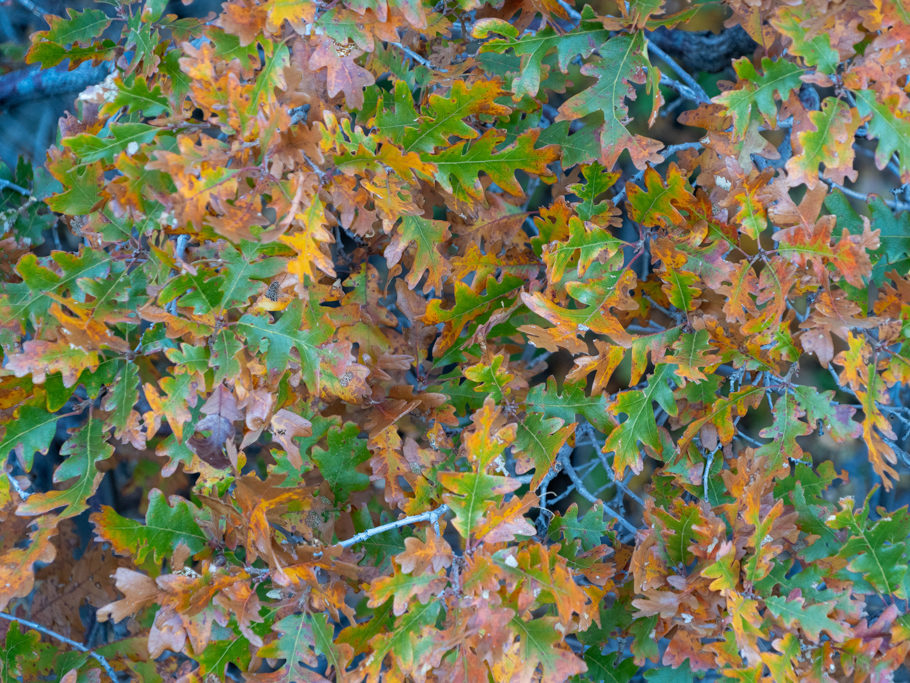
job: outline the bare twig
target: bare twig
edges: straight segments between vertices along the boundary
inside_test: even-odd
[[[105,62],[95,67],[89,62],[85,62],[70,71],[63,67],[44,69],[33,67],[11,72],[0,76],[0,107],[14,105],[26,101],[72,92],[79,92],[90,86],[101,82],[110,74],[114,67],[113,62]]]
[[[576,22],[576,23],[580,21],[581,17],[580,13],[575,10],[566,0],[558,0],[558,4],[564,9],[572,21]]]
[[[593,504],[601,503],[605,511],[611,516],[625,529],[634,535],[639,530],[613,509],[606,505],[603,501],[592,494],[585,486],[578,474],[574,469],[570,461],[572,448],[564,446],[560,451],[558,457],[562,463],[564,471],[565,471],[574,485],[577,492],[588,501]]]
[[[359,533],[350,538],[340,542],[335,545],[345,548],[361,543],[373,536],[383,533],[387,531],[422,522],[427,521],[434,525],[434,529],[439,533],[438,523],[440,518],[446,514],[449,510],[448,506],[444,504],[432,510],[416,515],[412,515]]]
[[[25,626],[62,642],[82,652],[87,654],[96,660],[115,683],[119,680],[117,674],[106,659],[106,658],[80,643],[70,639],[50,629],[32,621],[9,614],[4,612],[0,612],[0,618]]]
[[[702,72],[717,73],[729,67],[733,59],[753,52],[758,46],[740,25],[723,30],[718,34],[711,31],[692,31],[681,29],[668,29],[661,26],[647,35],[650,44],[655,44],[672,56],[686,69],[691,72]]]
[[[830,180],[822,179],[831,187],[839,190],[848,196],[862,201],[868,203],[874,194],[866,194],[856,191]],[[879,197],[883,204],[896,211],[910,211],[910,204],[896,200],[889,200]]]
[[[49,12],[32,0],[16,0],[17,4],[29,11],[39,18],[43,19]]]
[[[665,51],[657,45],[650,38],[647,39],[648,49],[668,65],[683,81],[692,91],[692,98],[701,103],[709,103],[710,99],[705,91],[700,84]]]
[[[9,190],[14,191],[27,197],[31,197],[31,192],[25,188],[22,187],[10,181],[0,178],[0,190],[8,189]]]
[[[626,485],[625,482],[615,477],[612,469],[603,452],[603,444],[594,436],[594,429],[592,425],[585,420],[577,429],[576,434],[576,445],[580,438],[586,438],[588,442],[596,451],[606,474],[609,478],[611,483],[615,485],[617,489],[639,504],[643,508],[645,505],[643,499]]]
[[[447,69],[435,65],[427,59],[406,46],[398,42],[390,42],[389,44],[399,49],[416,62],[426,67],[443,73],[447,72]]]
[[[18,481],[10,472],[5,472],[11,487],[16,493],[21,500],[27,500],[31,494],[23,489],[20,485]]]
[[[684,98],[698,102],[700,101],[698,94],[688,86],[681,82],[666,75],[665,73],[661,72],[660,83],[674,89]]]

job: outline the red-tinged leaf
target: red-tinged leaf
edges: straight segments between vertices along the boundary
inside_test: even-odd
[[[56,372],[60,372],[65,386],[72,387],[83,370],[91,371],[97,368],[99,357],[96,351],[82,349],[62,340],[56,341],[30,340],[25,342],[22,352],[8,356],[6,366],[19,378],[30,374],[34,383],[43,384],[47,375]]]
[[[821,392],[811,386],[799,386],[794,388],[796,398],[806,415],[809,425],[817,425],[836,442],[841,443],[849,439],[853,439],[859,436],[861,428],[859,424],[852,419],[857,409],[851,406],[837,404],[834,400],[834,394],[833,390]]]
[[[85,215],[90,213],[104,198],[100,190],[102,183],[103,167],[100,162],[92,164],[74,166],[68,158],[48,168],[64,186],[63,191],[47,199],[47,205],[54,211],[71,215]]]
[[[360,675],[369,674],[372,681],[391,676],[402,681],[409,675],[419,678],[428,668],[428,657],[436,647],[433,639],[425,637],[426,629],[435,625],[442,609],[442,601],[431,599],[424,604],[414,604],[408,612],[395,620],[394,625],[384,629],[372,639],[370,644],[374,653],[361,666]]]
[[[764,57],[761,64],[763,73],[759,75],[751,61],[745,57],[734,62],[734,67],[740,80],[740,87],[725,92],[713,99],[726,106],[734,121],[734,132],[736,137],[742,138],[750,124],[761,114],[768,120],[773,120],[777,112],[774,96],[775,91],[784,101],[790,92],[800,87],[802,71],[798,66],[785,60],[773,61]]]
[[[644,176],[645,190],[631,183],[627,183],[627,193],[630,217],[646,227],[680,225],[685,221],[678,208],[684,209],[693,201],[691,185],[676,164],[671,164],[665,180],[652,168],[646,169]]]
[[[160,384],[165,393],[165,397],[161,395],[152,383],[144,384],[144,393],[151,409],[145,413],[144,418],[149,436],[156,434],[163,416],[167,420],[178,441],[183,441],[183,428],[191,419],[190,407],[195,405],[197,401],[197,389],[193,377],[187,374],[182,374],[175,377],[166,377],[161,380]]]
[[[520,497],[516,496],[511,497],[507,503],[494,507],[477,527],[474,533],[476,538],[480,542],[493,544],[497,543],[514,542],[518,536],[531,537],[536,534],[536,529],[529,519],[538,505],[539,499],[535,494],[530,493]]]
[[[629,293],[637,285],[637,277],[633,271],[626,269],[606,272],[596,279],[580,282],[572,282],[567,285],[568,293],[584,306],[579,308],[565,308],[538,292],[522,294],[522,301],[534,312],[556,326],[555,335],[567,337],[583,336],[590,331],[609,336],[616,344],[627,345],[634,339],[612,311],[633,310],[637,307]]]
[[[438,251],[438,245],[444,245],[449,236],[448,222],[433,220],[413,215],[405,215],[394,230],[392,238],[384,253],[390,266],[398,263],[403,253],[411,244],[415,244],[414,260],[406,281],[410,289],[414,289],[426,271],[427,279],[424,285],[424,290],[432,288],[439,292],[442,285],[442,279],[448,270],[446,258]]]
[[[832,244],[832,234],[835,221],[833,216],[826,216],[813,223],[806,223],[777,231],[773,238],[781,242],[779,252],[788,257],[798,266],[804,266],[811,262],[820,274],[830,264],[838,275],[842,276],[853,286],[862,287],[865,279],[871,274],[872,265],[868,254],[879,247],[878,236],[866,227],[861,235],[849,235],[845,229],[841,238]]]
[[[354,60],[357,53],[340,55],[332,40],[324,38],[312,53],[309,60],[309,67],[314,70],[325,69],[329,96],[333,97],[340,93],[344,93],[346,105],[350,109],[359,109],[363,104],[363,89],[375,83],[375,77],[371,72],[358,65]]]
[[[633,599],[631,603],[637,610],[636,617],[642,617],[659,616],[665,619],[672,619],[676,615],[680,608],[680,595],[670,591],[649,591],[646,597]]]
[[[260,648],[263,644],[262,638],[252,630],[254,622],[262,622],[260,614],[262,607],[258,594],[248,583],[241,581],[235,581],[222,588],[215,599],[216,603],[225,609],[235,617],[241,632],[250,644]]]
[[[452,551],[451,546],[442,539],[442,530],[438,533],[431,530],[425,532],[426,540],[422,541],[417,536],[404,539],[405,551],[395,556],[395,560],[401,567],[401,571],[405,574],[412,574],[431,573],[437,576],[441,570],[450,566],[454,557]]]
[[[648,60],[643,32],[637,32],[631,35],[619,35],[612,38],[599,48],[600,57],[582,66],[582,74],[598,79],[595,84],[572,97],[560,107],[558,120],[573,120],[597,112],[603,114],[604,122],[601,132],[601,161],[608,170],[612,169],[623,150],[628,150],[635,166],[640,169],[645,169],[648,163],[656,164],[663,160],[659,153],[664,145],[655,140],[631,133],[626,126],[628,122],[628,106],[625,99],[635,99],[633,84],[648,83],[649,90],[656,93],[659,78]]]
[[[270,431],[285,451],[292,467],[299,469],[303,467],[303,460],[300,453],[300,448],[295,439],[299,437],[306,437],[312,435],[312,425],[309,420],[291,411],[284,409],[279,409],[272,418]]]
[[[626,351],[622,347],[608,344],[600,340],[595,340],[594,344],[599,355],[587,356],[579,356],[575,358],[575,366],[566,378],[571,382],[577,381],[584,378],[593,370],[595,374],[591,388],[591,396],[597,396],[603,392],[612,376],[624,357]],[[594,425],[598,423],[588,418]]]
[[[838,98],[829,97],[824,100],[820,111],[809,112],[809,116],[815,129],[800,132],[797,137],[800,146],[788,161],[786,167],[791,180],[795,182],[804,182],[810,189],[815,187],[819,181],[820,165],[825,164],[824,177],[841,184],[847,179],[855,181],[858,173],[854,168],[854,138],[861,121],[860,114]]]
[[[414,480],[414,475],[402,451],[402,441],[396,426],[391,425],[371,437],[368,445],[371,455],[369,463],[371,471],[370,480],[375,483],[383,482],[383,496],[387,503],[396,507],[403,508],[409,497],[400,483],[399,478],[407,482]]]
[[[753,265],[747,260],[743,260],[736,264],[727,279],[730,284],[722,284],[718,291],[725,296],[724,313],[730,321],[743,323],[758,316],[758,311],[755,301],[755,295],[758,288],[758,277],[753,269]]]
[[[208,540],[196,524],[189,504],[184,500],[175,497],[172,506],[167,503],[164,496],[158,489],[152,489],[149,495],[149,504],[144,524],[121,516],[110,507],[102,506],[101,512],[94,513],[91,518],[98,539],[111,544],[117,554],[133,557],[138,566],[144,564],[146,557],[151,557],[155,564],[160,564],[161,560],[172,555],[181,543],[193,554],[204,548]]]
[[[57,519],[46,517],[36,522],[36,528],[23,542],[22,546],[5,549],[0,555],[0,610],[5,610],[10,601],[28,596],[34,589],[34,572],[36,563],[49,563],[55,559],[56,549],[51,540],[57,533],[56,526]]]
[[[566,627],[575,619],[588,613],[589,597],[581,587],[576,584],[566,559],[558,554],[559,546],[546,547],[538,544],[530,544],[517,553],[512,549],[501,551],[495,556],[495,561],[512,580],[524,591],[534,594],[539,603],[555,605],[559,615],[559,622]]]
[[[721,397],[707,408],[705,413],[690,423],[677,443],[679,451],[684,452],[695,436],[704,425],[711,424],[716,428],[722,443],[726,444],[731,442],[735,433],[734,416],[742,416],[751,408],[757,406],[763,398],[766,391],[764,387],[748,387],[737,391],[727,396]]]
[[[376,607],[393,598],[393,613],[397,616],[405,614],[412,599],[416,599],[420,604],[426,604],[442,591],[448,582],[445,576],[438,573],[429,573],[407,574],[402,571],[396,572],[391,576],[381,578],[372,582],[369,591],[370,598],[367,606]]]

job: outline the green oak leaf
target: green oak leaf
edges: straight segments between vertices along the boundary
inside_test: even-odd
[[[78,515],[88,507],[87,499],[94,494],[103,476],[96,468],[96,463],[110,457],[114,450],[106,441],[106,432],[110,427],[95,415],[93,411],[89,411],[86,421],[61,447],[61,454],[66,456],[63,462],[54,472],[53,481],[57,483],[70,482],[66,488],[33,494],[19,506],[18,514],[32,516],[41,514],[63,507],[63,510],[57,513],[61,519]]]
[[[172,497],[170,506],[161,490],[153,489],[149,493],[149,502],[144,523],[124,517],[108,506],[102,506],[101,511],[90,516],[99,540],[110,543],[116,553],[132,557],[138,565],[143,565],[148,557],[155,566],[174,553],[180,543],[189,548],[191,555],[205,548],[208,540],[196,523],[189,502],[177,497]]]

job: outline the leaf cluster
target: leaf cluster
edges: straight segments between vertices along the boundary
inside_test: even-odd
[[[910,18],[898,3],[725,4],[728,24],[751,35],[756,51],[732,61],[724,80],[686,71],[651,39],[659,26],[683,36],[701,6],[636,0],[599,10],[561,2],[230,0],[209,20],[176,19],[161,0],[68,12],[34,35],[27,59],[45,68],[108,61],[112,76],[81,94],[46,162],[55,186],[37,191],[28,165],[0,170],[0,359],[0,608],[10,620],[0,661],[1,680],[95,680],[109,672],[142,681],[555,681],[719,678],[740,681],[888,680],[910,655],[908,508],[895,505],[908,469],[910,354],[910,115],[905,64],[910,57]],[[41,243],[57,220],[71,232],[70,249]],[[87,606],[108,639],[100,643],[74,615]],[[873,166],[870,180],[888,200],[846,187]],[[44,640],[26,622],[52,629]]]

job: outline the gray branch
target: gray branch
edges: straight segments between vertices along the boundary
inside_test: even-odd
[[[50,629],[39,624],[26,619],[17,617],[11,614],[0,612],[0,618],[20,624],[58,640],[94,658],[102,667],[111,679],[115,683],[119,680],[117,674],[106,659],[101,655],[94,652],[83,644],[68,638]]]
[[[113,62],[105,62],[97,66],[92,66],[90,62],[84,62],[71,71],[62,66],[45,69],[35,66],[11,72],[0,76],[0,109],[20,104],[27,101],[55,96],[62,94],[82,91],[87,87],[101,82],[113,71]]]

